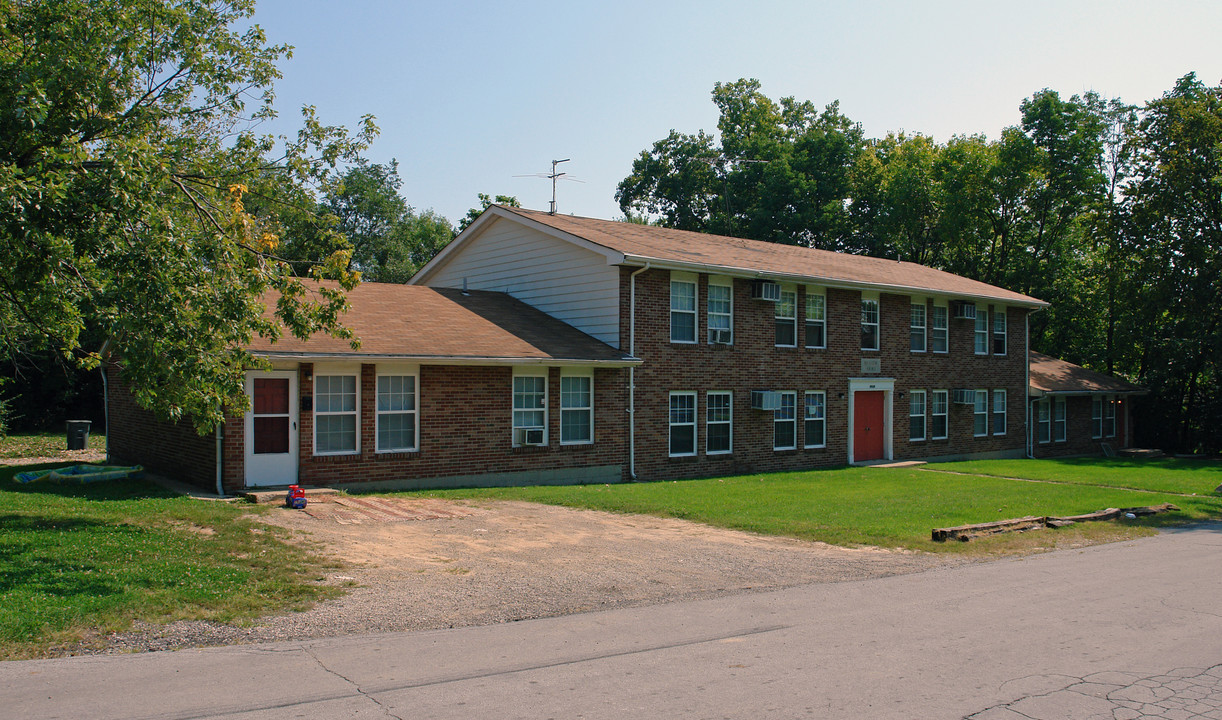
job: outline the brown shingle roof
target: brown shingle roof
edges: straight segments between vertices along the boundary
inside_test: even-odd
[[[1018,305],[1043,307],[1048,304],[1035,298],[918,264],[878,258],[630,223],[548,213],[504,206],[495,207],[634,258],[705,266],[711,269],[757,272],[817,282],[822,281],[895,288],[974,298],[997,300]]]
[[[582,363],[632,364],[628,355],[504,293],[430,288],[394,284],[362,283],[346,295],[351,308],[340,320],[361,339],[361,348],[354,352],[347,341],[320,334],[303,341],[287,334],[274,344],[259,337],[249,349],[261,355],[320,356],[346,355],[355,360],[367,357],[472,361],[504,360],[567,361]]]
[[[1144,393],[1146,390],[1121,379],[1095,372],[1071,363],[1032,351],[1029,355],[1030,361],[1030,385],[1032,389],[1044,393],[1100,393],[1113,394]]]

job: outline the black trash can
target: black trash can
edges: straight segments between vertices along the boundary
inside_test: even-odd
[[[67,450],[83,450],[87,449],[89,440],[91,421],[85,420],[70,420],[66,422],[67,428]]]

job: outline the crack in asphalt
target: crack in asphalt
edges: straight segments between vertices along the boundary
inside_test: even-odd
[[[371,701],[381,709],[385,715],[396,720],[404,720],[406,719],[391,712],[389,708],[371,694],[367,692],[356,682],[339,672],[327,666],[310,647],[304,646],[300,649],[307,655],[314,660],[317,665],[326,672],[342,680],[347,683],[360,695]]]
[[[1107,703],[1111,708],[1099,707],[1091,712],[1090,720],[1101,720],[1109,715],[1112,720],[1170,719],[1183,720],[1217,720],[1222,718],[1222,663],[1205,669],[1192,667],[1174,669],[1165,674],[1148,676],[1122,672],[1097,672],[1081,677],[1062,675],[1031,675],[1007,681],[999,687],[999,691],[1008,684],[1034,678],[1064,677],[1073,680],[1060,688],[1041,693],[1035,693],[964,716],[964,720],[1004,720],[1008,718],[1026,718],[1030,720],[1052,720],[1066,717],[1065,712],[1087,698],[1098,703]],[[1047,707],[1030,701],[1037,699],[1054,699]],[[1101,692],[1090,693],[1077,686],[1093,686]],[[1062,702],[1055,702],[1059,695]]]

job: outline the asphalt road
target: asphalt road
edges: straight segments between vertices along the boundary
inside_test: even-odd
[[[474,628],[122,656],[0,663],[0,717],[5,718],[597,718],[965,718],[992,720],[1166,717],[1222,719],[1222,525],[1211,524],[1142,540],[894,577]]]

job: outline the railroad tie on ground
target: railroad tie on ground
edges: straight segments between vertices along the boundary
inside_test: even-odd
[[[1077,522],[1111,520],[1130,514],[1139,517],[1179,510],[1178,506],[1168,503],[1155,506],[1146,506],[1121,509],[1111,508],[1087,514],[1063,517],[1047,516],[1030,516],[991,522],[933,529],[931,535],[933,541],[942,542],[951,539],[967,542],[973,538],[1006,532],[1020,532],[1045,527],[1054,529],[1067,526]]]

